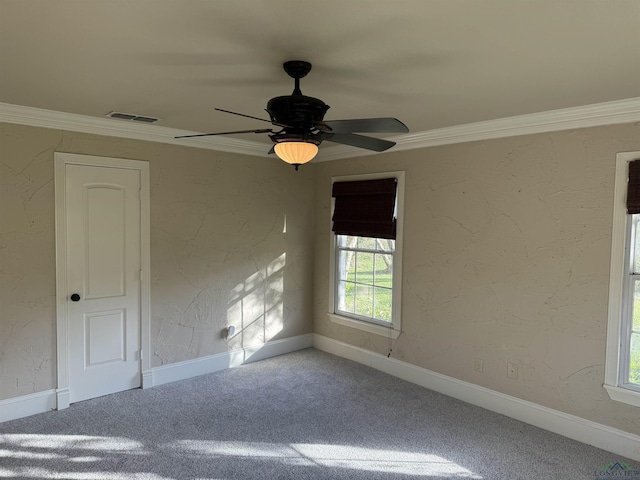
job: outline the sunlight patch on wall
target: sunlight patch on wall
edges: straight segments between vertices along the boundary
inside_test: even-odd
[[[284,329],[284,270],[286,266],[286,252],[282,254],[248,277],[233,289],[227,312],[227,325],[233,325],[236,329],[235,335],[229,339],[229,345],[233,348],[243,348],[266,343]]]

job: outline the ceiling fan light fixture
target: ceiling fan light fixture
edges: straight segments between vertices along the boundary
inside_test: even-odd
[[[316,144],[302,141],[283,141],[275,144],[274,149],[275,152],[278,157],[285,162],[294,166],[297,171],[300,165],[307,163],[317,155],[318,151],[318,147]]]

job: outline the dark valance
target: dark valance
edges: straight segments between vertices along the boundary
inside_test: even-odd
[[[635,214],[640,213],[640,160],[636,160],[629,163],[628,185],[627,190],[627,214]]]
[[[335,204],[333,218],[333,231],[337,234],[390,239],[395,239],[396,233],[395,204],[397,180],[394,178],[372,180],[337,182],[333,184],[332,195],[335,199]]]

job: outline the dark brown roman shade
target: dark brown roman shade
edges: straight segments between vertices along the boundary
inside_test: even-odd
[[[633,160],[629,164],[627,196],[627,214],[635,214],[640,213],[640,160]]]
[[[337,182],[333,184],[332,195],[335,199],[335,204],[333,216],[333,231],[337,234],[390,239],[395,239],[396,233],[395,203],[397,182],[395,178],[356,181]]]

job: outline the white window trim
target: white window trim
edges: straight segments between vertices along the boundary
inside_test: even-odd
[[[640,152],[625,152],[617,154],[616,159],[611,257],[607,334],[605,364],[605,381],[603,386],[607,391],[612,400],[640,407],[640,392],[625,385],[622,381],[621,374],[623,370],[621,363],[628,356],[621,350],[621,335],[624,322],[624,279],[628,261],[627,254],[627,234],[628,216],[626,210],[626,198],[628,178],[628,165],[631,161],[640,159]]]
[[[338,324],[389,338],[397,339],[401,332],[401,297],[402,275],[402,258],[405,174],[404,170],[371,174],[366,174],[331,177],[331,184],[340,181],[356,181],[389,178],[393,177],[397,179],[396,230],[395,248],[393,266],[392,321],[389,326],[379,324],[373,321],[361,320],[336,313],[335,306],[336,240],[336,236],[332,230],[332,224],[330,224],[330,260],[329,283],[329,310],[328,315],[331,321]],[[332,196],[331,203],[331,213],[333,214],[335,200]]]

